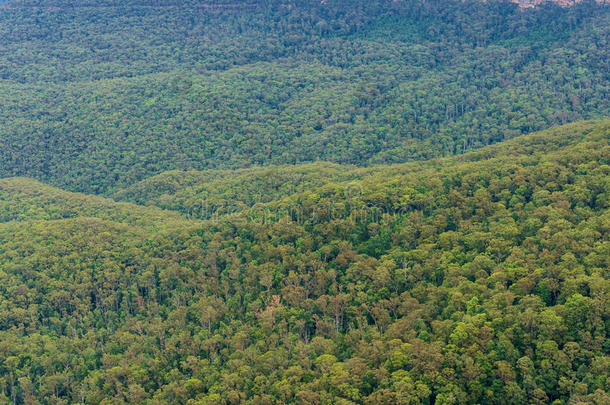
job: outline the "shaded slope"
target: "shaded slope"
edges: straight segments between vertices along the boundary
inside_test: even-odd
[[[280,1],[246,7],[201,6],[209,2],[113,1],[110,7],[72,7],[73,2],[55,1],[0,10],[0,176],[28,176],[69,190],[108,195],[141,180],[168,170],[226,169],[262,165],[325,161],[360,165],[396,163],[457,154],[559,124],[609,115],[608,48],[609,8],[587,3],[564,10],[552,7],[522,12],[515,5],[499,2],[428,2],[424,7],[417,1],[305,1],[287,7]]]

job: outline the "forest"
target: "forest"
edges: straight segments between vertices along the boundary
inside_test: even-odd
[[[227,169],[324,161],[367,166],[451,156],[552,126],[610,116],[608,7],[588,0],[568,9],[550,5],[525,11],[508,2],[418,0],[240,1],[104,0],[94,1],[23,0],[5,2],[0,11],[0,177],[26,176],[72,191],[107,195],[168,170]]]
[[[168,172],[116,193],[115,199],[64,191],[24,177],[0,179],[0,402],[12,404],[471,404],[607,404],[610,399],[610,120],[597,120],[556,127],[457,156],[366,168],[318,164],[243,169],[230,176],[228,171]],[[193,200],[221,208],[212,215],[193,215]],[[225,211],[227,201],[240,202],[240,207]]]
[[[610,404],[610,6],[588,0],[569,7],[547,4],[525,9],[504,0],[0,0],[0,404],[25,405],[285,405]]]

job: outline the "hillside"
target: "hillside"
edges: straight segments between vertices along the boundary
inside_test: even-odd
[[[137,183],[124,190],[120,190],[112,196],[116,200],[132,202],[145,205],[150,205],[181,212],[191,218],[205,219],[216,218],[220,215],[240,212],[257,204],[266,203],[300,192],[321,186],[332,181],[344,181],[360,178],[370,170],[325,163],[316,163],[292,166],[271,166],[236,170],[178,171],[166,172]]]
[[[259,184],[268,196],[252,209],[220,215],[208,221],[187,221],[182,214],[58,190],[24,178],[0,181],[0,234],[0,403],[288,404],[537,403],[605,403],[609,402],[610,248],[610,121],[581,122],[522,137],[457,157],[363,169],[326,164],[213,172],[165,173],[121,193],[125,198],[183,209],[186,199],[201,195],[221,201],[240,198],[243,186]],[[284,187],[269,183],[270,173],[280,176]],[[243,189],[245,206],[253,189]]]
[[[562,7],[570,7],[575,5],[581,2],[583,0],[510,0],[513,2],[524,8],[529,8],[542,6],[546,4],[550,3],[558,5]],[[609,2],[606,0],[594,0],[597,2],[602,4],[606,4]]]
[[[15,221],[19,222],[56,220],[83,217],[88,217],[144,227],[155,227],[161,223],[176,221],[186,223],[186,219],[177,213],[153,208],[147,208],[125,203],[117,203],[113,200],[76,193],[72,193],[48,186],[37,181],[25,178],[5,178],[0,180],[0,223]]]
[[[111,196],[116,200],[124,201],[178,211],[192,219],[212,219],[228,213],[235,214],[262,204],[280,200],[290,196],[328,184],[342,182],[347,184],[346,196],[355,197],[362,193],[361,181],[368,178],[379,179],[408,173],[413,174],[433,170],[463,162],[475,162],[499,157],[512,158],[555,151],[581,142],[584,137],[604,128],[609,124],[606,120],[573,123],[572,124],[554,128],[525,137],[521,137],[481,150],[460,155],[450,158],[414,162],[398,165],[373,166],[368,168],[332,164],[320,162],[313,164],[286,166],[270,166],[233,170],[179,171],[169,171],[149,178],[118,191]]]
[[[226,169],[323,161],[363,166],[403,162],[453,155],[560,124],[610,115],[608,79],[610,8],[588,1],[566,9],[549,6],[523,11],[510,2],[396,1],[321,1],[314,0],[253,2],[137,0],[78,2],[59,0],[3,2],[0,16],[0,177],[31,177],[71,191],[109,195],[165,171]]]

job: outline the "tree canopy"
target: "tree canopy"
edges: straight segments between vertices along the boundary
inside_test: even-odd
[[[0,177],[27,176],[73,191],[108,194],[167,170],[229,169],[261,165],[328,161],[365,166],[453,155],[559,124],[610,115],[608,32],[610,21],[609,7],[588,1],[566,9],[551,5],[525,11],[508,2],[389,0],[241,1],[103,0],[99,1],[27,0],[7,2],[0,11]]]
[[[20,178],[0,180],[0,402],[20,404],[293,404],[608,403],[610,390],[609,234],[610,121],[577,123],[522,137],[460,156],[364,169],[322,164],[288,167],[249,169],[231,178],[223,171],[168,173],[130,189],[120,196],[150,203],[144,206],[62,191],[31,180]],[[196,194],[216,202],[233,195],[244,203],[244,209],[198,220],[189,215],[185,201]],[[280,172],[282,187],[262,182],[261,190],[282,194],[258,201],[238,193],[242,185],[257,181],[264,170]],[[165,212],[153,204],[175,209]]]

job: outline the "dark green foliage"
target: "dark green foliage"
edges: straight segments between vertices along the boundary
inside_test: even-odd
[[[586,118],[598,118],[610,114],[608,81],[608,28],[610,24],[608,8],[589,2],[567,9],[552,7],[523,11],[512,4],[446,1],[327,1],[264,2],[84,1],[46,0],[11,2],[0,7],[0,176],[28,176],[75,191],[108,194],[166,170],[233,168],[265,164],[288,164],[321,160],[352,164],[391,163],[456,154],[551,126]]]
[[[573,124],[522,137],[458,157],[364,169],[326,165],[242,170],[232,179],[226,171],[163,174],[121,193],[123,197],[184,210],[184,203],[198,194],[212,201],[241,200],[246,209],[199,223],[162,210],[61,191],[23,178],[0,181],[0,313],[0,401],[4,403],[278,404],[557,403],[608,403],[610,388],[609,362],[610,176],[610,121]],[[239,190],[252,182],[271,196],[252,208],[251,189]],[[276,190],[268,173],[276,173],[284,184]]]

